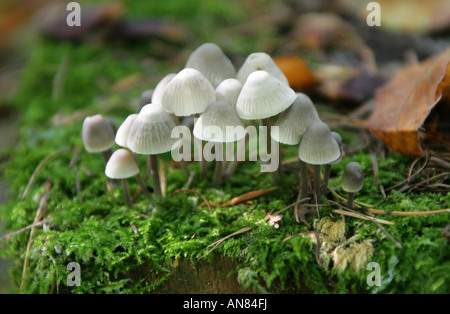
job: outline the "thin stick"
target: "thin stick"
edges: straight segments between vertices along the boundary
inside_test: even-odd
[[[390,225],[394,225],[395,223],[388,221],[380,219],[374,218],[358,213],[345,210],[333,209],[335,210],[331,210],[332,212],[344,215],[362,219],[364,220],[375,221],[381,223]]]
[[[41,170],[48,162],[54,158],[67,152],[71,149],[67,147],[54,151],[46,156],[39,164],[34,171],[28,182],[26,187],[21,197],[21,200],[24,200],[30,191],[37,177],[37,176]]]
[[[45,187],[43,195],[40,200],[39,206],[37,211],[35,217],[33,224],[37,223],[42,219],[46,212],[46,206],[48,197],[48,193],[51,187],[50,179],[48,178],[45,184]],[[31,249],[32,241],[33,238],[36,230],[35,227],[32,227],[30,233],[29,239],[27,245],[24,262],[22,276],[21,284],[19,289],[22,290],[24,286],[26,277],[26,273],[28,264],[28,257]]]
[[[429,211],[416,211],[412,212],[392,211],[388,211],[370,208],[366,208],[362,211],[367,211],[374,214],[390,215],[399,216],[417,216],[428,215],[444,213],[450,213],[450,208],[437,210]]]
[[[238,235],[251,230],[254,227],[245,227],[229,235],[228,235],[221,239],[207,246],[207,248],[213,246],[210,250],[198,259],[199,260],[203,259],[206,256],[216,248],[216,247],[227,239],[233,236]]]
[[[0,241],[1,241],[12,238],[14,236],[21,233],[33,228],[36,227],[40,226],[44,224],[50,223],[53,220],[49,218],[50,219],[43,220],[32,224],[13,232],[0,237]]]

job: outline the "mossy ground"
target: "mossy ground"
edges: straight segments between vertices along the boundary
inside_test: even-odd
[[[171,276],[170,267],[178,257],[185,258],[197,266],[214,260],[212,256],[222,256],[238,262],[235,272],[241,285],[262,292],[269,291],[274,282],[292,285],[318,293],[349,293],[368,292],[391,293],[448,293],[450,285],[450,256],[448,244],[441,238],[442,230],[448,222],[448,214],[403,217],[379,216],[396,224],[384,228],[404,246],[400,249],[373,223],[356,219],[349,220],[346,225],[346,237],[359,234],[361,238],[373,240],[374,254],[370,260],[381,265],[382,285],[369,287],[366,282],[368,272],[364,268],[356,274],[350,267],[341,273],[321,268],[316,261],[314,246],[309,237],[297,237],[282,243],[287,236],[310,230],[306,225],[296,222],[291,211],[286,211],[280,228],[276,230],[263,219],[271,209],[279,210],[295,202],[298,183],[295,167],[287,168],[279,189],[245,203],[230,207],[196,207],[203,201],[198,195],[183,192],[173,195],[174,190],[183,188],[188,179],[182,171],[171,164],[169,155],[162,156],[166,169],[167,197],[159,202],[139,196],[132,209],[126,209],[119,186],[108,192],[106,188],[103,162],[100,155],[86,153],[80,135],[83,116],[99,113],[111,117],[118,125],[136,109],[136,100],[144,89],[152,88],[164,74],[178,70],[182,65],[164,62],[154,63],[149,67],[142,66],[151,45],[119,46],[104,44],[77,44],[40,39],[32,45],[19,90],[11,101],[21,117],[21,141],[10,151],[3,153],[10,160],[2,166],[2,175],[11,182],[12,200],[1,207],[0,213],[8,230],[14,231],[32,224],[47,180],[51,182],[46,209],[51,222],[45,230],[39,227],[32,241],[23,292],[122,293],[153,292]],[[373,168],[368,149],[344,157],[341,163],[333,167],[331,185],[337,187],[345,164],[350,161],[360,161],[366,176],[364,187],[356,197],[358,201],[372,204],[376,209],[406,211],[434,210],[450,207],[450,195],[440,193],[399,193],[392,189],[385,200],[374,182]],[[127,14],[134,16],[149,13],[162,16],[173,14],[179,18],[186,12],[192,14],[181,19],[197,27],[199,40],[213,40],[214,34],[203,34],[205,24],[239,21],[243,18],[237,10],[230,10],[223,0],[213,5],[208,1],[188,1],[190,8],[181,8],[172,1],[165,1],[166,5],[153,7],[129,1]],[[196,176],[190,187],[205,196],[209,201],[220,203],[244,193],[272,186],[270,174],[260,174],[257,161],[240,165],[235,175],[221,188],[213,188],[210,183]],[[12,259],[11,276],[15,291],[20,286],[29,234],[28,230],[2,242],[1,256]],[[390,152],[384,161],[379,159],[378,184],[391,186],[405,179],[413,158]],[[69,262],[78,262],[81,266],[82,285],[78,287],[67,287],[66,278],[69,273],[66,267]],[[24,200],[19,199],[39,163],[50,154],[65,148],[40,170],[30,191]],[[203,259],[197,260],[208,251],[208,245],[244,227],[254,227],[251,231],[229,238]],[[135,73],[148,78],[119,92],[111,87]],[[154,275],[152,281],[130,279],[133,272],[143,266],[150,268]],[[68,62],[61,87],[55,98],[55,77],[63,62]],[[358,136],[347,130],[340,130],[346,145],[357,145]],[[319,213],[339,221],[340,216],[330,212],[336,206],[328,204]],[[283,159],[296,156],[296,148],[283,146]],[[252,51],[252,44],[248,42],[237,53],[245,54]],[[130,187],[133,193],[139,186],[131,178]],[[311,225],[318,216],[314,214],[306,217]],[[192,162],[190,169],[198,172],[198,165]],[[236,43],[245,42],[244,38],[236,38]],[[144,173],[145,160],[141,159],[141,165]],[[201,10],[191,10],[196,3]]]

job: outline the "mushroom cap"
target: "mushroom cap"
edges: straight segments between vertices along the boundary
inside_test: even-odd
[[[167,85],[176,75],[176,73],[170,73],[163,77],[164,78],[159,81],[154,90],[153,94],[151,98],[151,103],[161,105],[162,103],[162,97],[164,93],[164,91]]]
[[[223,81],[217,86],[215,90],[216,100],[219,100],[227,102],[234,110],[236,107],[237,100],[242,89],[243,85],[240,81],[234,78],[230,78]]]
[[[342,178],[342,187],[346,192],[350,193],[354,193],[358,192],[362,188],[364,181],[364,177],[363,170],[361,166],[358,162],[349,162],[346,166],[343,173]]]
[[[165,110],[174,114],[177,116],[188,116],[193,114],[202,113],[207,107],[211,103],[215,101],[215,96],[214,89],[210,82],[202,73],[195,69],[189,68],[185,68],[178,73],[166,86],[162,97],[161,104],[164,109]]]
[[[325,165],[338,159],[340,155],[340,151],[339,146],[331,134],[329,127],[321,121],[316,121],[311,123],[304,133],[299,146],[299,158],[304,162],[315,165]]]
[[[271,136],[274,140],[286,145],[298,145],[304,132],[311,123],[320,120],[318,113],[313,103],[309,97],[302,93],[297,93],[297,97],[291,106],[278,116],[273,124],[275,126],[279,126],[278,131],[276,128],[272,129]]]
[[[113,147],[115,139],[115,135],[113,126],[109,120],[99,114],[92,116],[86,117],[83,123],[82,128],[82,137],[85,148],[88,152],[93,153],[97,153],[106,151]]]
[[[265,71],[261,70],[251,73],[243,86],[238,98],[236,106],[236,110],[240,118],[248,120],[264,119],[274,116],[288,108],[293,103],[297,96],[295,91],[275,77]]]
[[[132,151],[139,154],[160,154],[171,150],[177,139],[171,137],[172,130],[177,127],[176,126],[170,114],[163,110],[161,106],[149,104],[142,108],[132,125],[129,131],[127,139],[127,146]]]
[[[285,84],[289,85],[287,78],[271,57],[271,56],[266,53],[262,52],[254,52],[248,56],[238,71],[236,77],[244,84],[251,73],[255,71],[262,70],[266,71],[278,79]]]
[[[132,125],[136,119],[138,115],[139,114],[130,114],[124,121],[120,126],[117,131],[115,139],[115,141],[118,145],[123,147],[127,147],[127,140],[130,129]]]
[[[331,132],[332,135],[334,139],[335,139],[339,146],[340,150],[340,155],[338,159],[332,162],[329,163],[332,164],[337,164],[342,160],[343,142],[342,138],[340,134],[336,132]]]
[[[215,88],[225,79],[236,77],[236,70],[231,60],[227,57],[219,46],[213,43],[204,43],[191,53],[186,63],[185,68],[193,68],[199,70],[210,82],[213,86]]]
[[[125,149],[117,149],[111,156],[106,165],[105,172],[106,176],[112,179],[123,179],[128,178],[134,176],[139,173],[139,168],[135,160],[129,151]]]
[[[212,142],[221,142],[225,143],[238,141],[245,137],[245,130],[242,122],[233,108],[229,106],[229,104],[223,101],[216,101],[209,105],[205,112],[202,114],[196,122],[193,131],[193,135],[200,140]]]

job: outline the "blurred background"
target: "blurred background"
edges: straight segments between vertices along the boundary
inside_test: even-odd
[[[249,54],[256,51],[263,51],[271,55],[286,74],[293,89],[310,94],[321,109],[332,109],[340,113],[354,112],[372,98],[377,87],[381,86],[398,69],[444,51],[449,47],[450,29],[450,0],[382,0],[377,2],[380,6],[380,26],[369,26],[367,4],[371,1],[351,0],[268,0],[264,1],[244,0],[169,0],[77,1],[81,8],[81,26],[68,27],[66,20],[71,11],[67,9],[68,0],[0,0],[0,163],[12,158],[7,152],[20,140],[21,132],[78,123],[87,115],[99,111],[114,114],[120,114],[136,110],[141,91],[153,88],[164,75],[181,70],[190,53],[202,43],[213,42],[220,46],[238,68]],[[8,283],[7,262],[0,259],[0,292],[6,291]],[[2,181],[0,185],[0,202],[5,202],[10,195],[7,190],[8,182]]]

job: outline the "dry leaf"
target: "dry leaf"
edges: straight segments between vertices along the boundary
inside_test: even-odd
[[[375,107],[367,123],[369,130],[382,140],[394,150],[409,155],[423,156],[425,147],[421,147],[425,136],[429,148],[434,139],[445,142],[446,134],[436,135],[440,123],[448,123],[446,114],[435,115],[431,124],[424,124],[427,118],[438,103],[442,112],[448,112],[450,102],[446,101],[439,102],[443,95],[444,89],[450,87],[450,48],[442,53],[416,65],[409,66],[398,71],[391,80],[377,91]],[[448,144],[441,146],[449,150]]]
[[[287,78],[291,87],[296,90],[301,89],[306,89],[312,85],[315,80],[313,74],[306,63],[302,58],[295,56],[282,56],[278,57],[274,57],[274,60],[277,65],[285,75]]]

